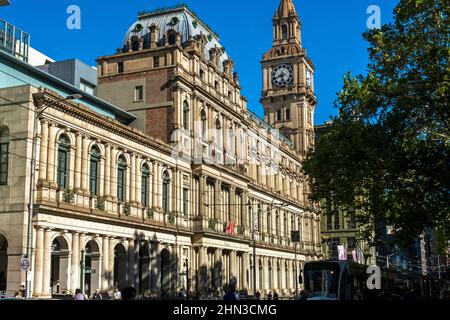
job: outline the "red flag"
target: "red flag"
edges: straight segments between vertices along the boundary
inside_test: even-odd
[[[235,223],[231,221],[229,223],[228,221],[226,232],[227,236],[228,235],[234,236],[235,234]]]

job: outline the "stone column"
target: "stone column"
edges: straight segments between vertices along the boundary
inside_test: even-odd
[[[133,239],[129,240],[128,241],[128,285],[134,287],[134,283],[135,269],[134,271],[135,259],[134,253],[135,247],[135,243]]]
[[[232,251],[230,254],[230,277],[238,277],[237,266],[237,253],[236,251]]]
[[[242,282],[241,280],[242,288],[243,290],[247,290],[249,289],[248,276],[251,271],[250,269],[249,271],[249,255],[248,253],[244,253],[242,257],[243,261],[242,262]]]
[[[102,252],[103,250],[102,263],[102,274],[101,278],[102,284],[101,290],[106,293],[110,287],[109,286],[110,269],[109,268],[109,238],[107,237],[103,237]]]
[[[49,137],[48,136],[49,134],[48,123],[46,120],[42,120],[41,123],[41,133],[40,152],[39,173],[39,181],[46,181],[47,177],[47,166],[48,146],[48,141]]]
[[[55,173],[55,169],[56,141],[55,143],[57,128],[56,124],[50,123],[49,134],[49,144],[47,149],[48,153],[47,158],[47,181],[48,181],[54,185],[56,184]]]
[[[76,140],[75,161],[75,168],[74,177],[75,175],[74,187],[77,191],[81,189],[82,171],[82,147],[83,149],[82,140],[82,134],[80,133],[76,133]]]
[[[269,286],[269,268],[268,257],[265,257],[263,261],[263,269],[264,277],[263,275],[264,284],[263,289],[265,290],[270,289]]]
[[[81,181],[81,189],[85,192],[87,193],[89,188],[89,182],[88,184],[89,179],[88,170],[88,149],[90,141],[87,136],[84,135],[83,138],[83,144],[82,142],[83,148],[82,153],[81,170],[82,174]]]
[[[134,246],[134,263],[133,267],[134,277],[134,288],[139,288],[139,270],[138,266],[140,261],[140,257],[139,253],[140,249],[140,243],[137,241],[135,241]]]
[[[36,232],[36,246],[34,275],[34,295],[39,296],[42,294],[43,284],[43,271],[44,237],[44,228],[38,228]]]
[[[207,194],[206,190],[207,185],[206,180],[207,182],[207,177],[204,175],[202,175],[200,179],[200,197],[201,201],[200,206],[200,215],[204,220],[206,217],[206,210]]]
[[[204,293],[206,292],[207,269],[206,258],[206,248],[202,247],[199,247],[199,276],[201,292]]]
[[[135,203],[136,201],[136,178],[137,174],[136,169],[136,155],[137,154],[133,153],[131,155],[131,160],[130,171],[131,169],[130,176],[130,195],[129,202],[131,203]]]
[[[158,180],[158,176],[157,167],[158,167],[156,162],[153,162],[153,166],[152,167],[153,171],[152,182],[152,206],[153,208],[157,208],[158,206],[158,196],[157,194],[158,190],[158,186],[157,184]]]
[[[114,282],[114,271],[115,251],[114,253],[115,247],[115,239],[113,238],[109,238],[109,242],[108,267],[108,284],[109,290],[113,290],[116,284]]]
[[[111,146],[112,145],[108,144],[105,147],[105,166],[104,185],[104,195],[107,196],[111,196]]]
[[[110,194],[112,198],[117,198],[117,162],[116,160],[118,152],[117,147],[113,146],[111,148],[110,170],[110,176],[111,180],[110,183],[110,187],[111,189]]]
[[[142,191],[142,171],[141,173],[142,165],[142,160],[141,156],[138,155],[136,158],[135,171],[136,184],[135,187],[135,201],[137,204],[141,204],[142,199],[141,195]]]
[[[222,250],[220,249],[216,249],[214,259],[214,268],[215,286],[216,288],[220,288],[222,286],[221,279],[221,274],[223,269],[222,262]]]
[[[235,186],[231,186],[230,191],[230,204],[229,206],[230,214],[231,222],[232,220],[235,224],[237,223],[236,207],[236,202],[237,204],[236,195],[236,188]]]
[[[157,191],[158,189],[157,196],[158,200],[157,201],[157,207],[161,209],[162,209],[162,183],[163,185],[162,176],[162,164],[158,162],[157,165]]]
[[[46,229],[44,235],[43,259],[43,275],[42,294],[45,296],[50,296],[51,294],[50,288],[51,284],[51,232],[53,232],[49,229]]]
[[[80,272],[80,252],[79,243],[80,245],[79,234],[75,231],[72,235],[72,249],[71,270],[71,287],[72,291],[76,290],[79,286],[80,282],[79,278]]]
[[[220,211],[221,205],[220,201],[221,195],[221,186],[222,182],[220,180],[216,180],[215,182],[214,189],[214,207],[213,205],[214,213],[214,218],[219,221],[223,220],[222,219],[221,214],[221,209]]]

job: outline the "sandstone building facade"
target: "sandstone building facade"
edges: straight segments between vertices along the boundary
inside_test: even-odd
[[[56,292],[73,291],[83,284],[88,294],[99,288],[104,292],[130,285],[143,291],[175,293],[180,287],[203,294],[223,287],[233,275],[237,278],[239,290],[268,292],[275,290],[284,295],[293,294],[303,262],[321,258],[320,215],[308,198],[308,183],[301,171],[301,162],[307,149],[314,144],[313,117],[316,101],[313,82],[313,66],[301,44],[301,26],[292,1],[282,0],[274,18],[274,47],[262,58],[264,91],[261,100],[265,108],[266,122],[251,113],[241,92],[233,61],[220,44],[217,35],[185,6],[142,13],[126,34],[123,46],[115,55],[99,57],[97,98],[87,94],[79,101],[64,101],[64,97],[76,90],[49,77],[37,84],[15,86],[11,84],[0,90],[0,97],[7,97],[0,110],[0,135],[3,149],[1,167],[5,162],[5,183],[1,187],[0,214],[0,266],[5,275],[6,289],[15,290],[25,279],[19,268],[21,258],[26,252],[27,193],[31,170],[27,164],[32,152],[34,111],[47,107],[38,120],[37,172],[33,224],[32,290],[35,297],[46,297]],[[83,257],[88,268],[96,269],[94,274],[80,274],[80,261]],[[20,62],[21,74],[34,73],[37,79],[43,75]],[[300,231],[300,244],[291,243],[291,231]],[[2,69],[12,72],[10,62]],[[281,129],[281,136],[274,128]]]

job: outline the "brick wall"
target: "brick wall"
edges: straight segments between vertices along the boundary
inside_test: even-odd
[[[145,129],[146,127],[145,133],[150,136],[158,138],[162,140],[167,143],[170,143],[171,134],[173,130],[174,118],[174,111],[173,107],[160,107],[162,108],[157,108],[146,110]]]

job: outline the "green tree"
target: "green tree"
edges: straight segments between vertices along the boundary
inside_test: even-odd
[[[440,227],[443,234],[450,234],[450,109],[449,26],[449,0],[401,0],[394,11],[395,22],[365,33],[364,37],[369,43],[369,63],[366,76],[345,74],[343,87],[335,104],[339,109],[339,114],[311,151],[304,163],[304,170],[311,178],[311,198],[316,201],[325,200],[324,210],[328,214],[333,214],[339,209],[356,216],[359,222],[367,226],[374,226],[377,221],[394,226],[399,243],[410,244],[426,228]],[[374,230],[369,227],[363,232],[368,240],[375,244]]]

